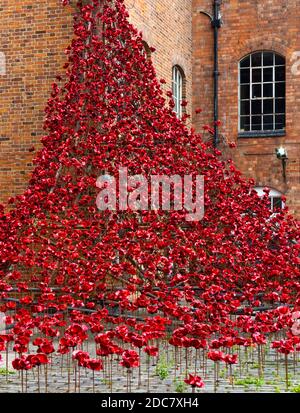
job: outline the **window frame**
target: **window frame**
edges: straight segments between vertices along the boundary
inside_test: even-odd
[[[270,203],[270,210],[271,212],[276,213],[276,212],[274,209],[274,200],[282,197],[284,194],[277,190],[272,188],[268,188],[269,190],[268,199],[269,197]],[[267,187],[263,187],[257,186],[259,187],[255,187],[254,189],[259,197],[262,198],[266,195],[265,194],[264,189]],[[284,209],[285,207],[285,202],[281,200],[281,206],[280,210]]]
[[[284,56],[272,50],[258,50],[245,56],[239,61],[238,68],[238,137],[264,137],[285,136],[286,132],[286,60]],[[273,110],[272,108],[272,113],[264,113],[263,102],[272,100]],[[260,119],[261,125],[261,129],[252,129],[252,121],[256,114]],[[284,80],[276,80],[276,69],[281,67],[284,67]],[[276,97],[276,84],[284,84],[284,96],[280,96]],[[254,114],[252,107],[254,101],[261,101],[261,109],[260,113]],[[249,83],[242,83],[241,80],[242,70],[248,70],[249,78]],[[283,128],[276,129],[276,116],[283,116],[284,118]],[[242,85],[249,86],[249,93],[248,98],[242,99],[241,93],[242,89]],[[249,130],[247,131],[241,128],[242,117],[249,118]],[[264,129],[264,121],[266,117],[272,117],[272,129]],[[264,85],[272,85],[272,96],[264,96]],[[269,69],[272,68],[272,80],[264,80],[265,69]],[[253,79],[253,70],[258,69],[260,70],[260,81],[254,82]],[[266,54],[272,54],[273,61],[272,64],[265,64],[264,58]],[[249,102],[249,108],[246,114],[242,114],[242,102]],[[284,112],[280,112],[276,108],[276,104],[283,100],[284,106]],[[258,56],[261,55],[259,64],[257,65],[253,64],[253,56]],[[260,95],[256,97],[253,97],[253,87],[260,89]],[[241,66],[246,59],[249,59],[249,65]],[[276,58],[282,59],[284,63],[277,63]]]
[[[184,100],[185,84],[185,77],[184,72],[180,66],[175,64],[172,68],[172,93],[173,99],[175,104],[174,111],[178,119],[181,119],[184,113],[184,109],[182,105],[181,105]],[[176,89],[176,95],[175,92],[175,87]]]
[[[152,55],[150,46],[149,45],[145,40],[142,40],[143,47],[144,51],[143,49],[144,54],[147,59],[147,60],[151,60]]]

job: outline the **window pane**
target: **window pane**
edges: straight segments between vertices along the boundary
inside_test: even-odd
[[[285,99],[276,99],[275,102],[275,112],[277,113],[281,113],[281,114],[285,113]]]
[[[243,99],[249,99],[250,97],[250,85],[242,85],[240,89],[241,90],[241,94],[240,98]]]
[[[262,80],[261,69],[252,69],[252,82],[255,83],[260,83]]]
[[[252,130],[262,130],[262,116],[252,116]]]
[[[274,64],[274,53],[272,52],[264,52],[263,55],[263,65],[266,66],[273,66]]]
[[[281,56],[277,55],[275,55],[275,64],[278,65],[285,65],[285,58]]]
[[[275,68],[275,80],[278,81],[285,81],[285,68],[284,66],[280,66]]]
[[[247,57],[243,59],[240,63],[240,67],[242,68],[243,67],[250,67],[250,56],[247,56]]]
[[[240,127],[241,130],[244,131],[249,131],[250,129],[250,117],[248,116],[241,116]]]
[[[279,83],[276,83],[275,86],[275,96],[278,97],[285,97],[285,83],[281,83],[283,82]]]
[[[283,207],[283,203],[281,198],[279,197],[274,197],[272,198],[273,204],[273,209],[282,209]]]
[[[273,99],[267,99],[263,101],[263,113],[266,114],[273,114],[274,110],[273,103],[274,102]]]
[[[262,66],[262,53],[260,52],[258,53],[256,53],[252,54],[252,62],[251,62],[253,67]]]
[[[266,97],[273,97],[273,83],[268,83],[270,84],[264,84],[263,87],[263,96]]]
[[[249,85],[250,81],[250,69],[241,69],[240,74],[240,83],[243,84],[248,83]]]
[[[240,128],[244,131],[259,131],[264,130],[268,131],[285,129],[285,112],[286,108],[285,97],[285,78],[286,74],[285,63],[285,59],[271,51],[255,52],[250,56],[245,57],[240,63]]]
[[[249,115],[250,111],[250,101],[241,101],[241,115]]]
[[[173,98],[175,103],[175,107],[174,110],[178,118],[180,118],[182,114],[182,109],[181,105],[182,99],[182,86],[183,78],[181,73],[178,67],[174,66],[176,67],[173,67],[173,76],[172,80],[173,84]]]
[[[275,118],[275,129],[280,130],[280,129],[284,129],[285,127],[285,115],[276,115]]]
[[[251,110],[252,114],[261,114],[262,112],[262,101],[260,100],[252,100],[251,103]]]
[[[252,96],[253,100],[255,98],[260,98],[261,96],[261,84],[257,84],[252,86]]]
[[[266,115],[268,116],[263,116],[263,129],[266,130],[273,130],[274,128],[273,116],[271,115]]]
[[[273,80],[273,68],[265,68],[267,69],[263,69],[264,74],[263,77],[263,81],[266,82],[272,82]]]

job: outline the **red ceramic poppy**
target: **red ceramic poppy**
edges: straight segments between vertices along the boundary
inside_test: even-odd
[[[133,350],[125,350],[122,355],[122,359],[120,363],[122,366],[127,368],[128,369],[135,367],[138,367],[140,364],[140,362],[138,354]]]
[[[144,352],[150,356],[155,357],[158,355],[158,351],[159,351],[157,347],[152,346],[148,346],[144,348]]]
[[[202,388],[204,387],[204,383],[200,376],[194,376],[190,374],[189,373],[189,378],[188,378],[183,381],[188,384],[195,388],[198,387],[198,388]]]
[[[103,364],[102,360],[96,359],[89,359],[86,364],[86,367],[94,371],[101,371],[103,368]]]

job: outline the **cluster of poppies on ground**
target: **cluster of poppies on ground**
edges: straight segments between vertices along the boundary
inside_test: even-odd
[[[205,351],[208,358],[216,362],[236,363],[237,355],[230,350],[236,346],[262,346],[271,341],[278,352],[288,354],[300,350],[297,322],[300,303],[299,260],[299,225],[285,210],[271,214],[268,208],[268,190],[261,200],[253,189],[254,182],[243,178],[230,159],[226,159],[197,133],[187,126],[190,116],[185,112],[180,120],[173,112],[174,104],[171,91],[166,91],[166,81],[158,79],[151,61],[143,49],[142,35],[129,23],[127,12],[122,0],[93,0],[77,4],[74,23],[74,38],[67,52],[66,74],[56,78],[46,109],[45,130],[47,134],[42,139],[43,146],[35,156],[35,167],[27,189],[23,194],[10,199],[6,208],[0,206],[0,311],[5,313],[8,331],[0,336],[0,352],[12,348],[16,355],[13,368],[25,370],[49,363],[52,352],[69,356],[81,367],[97,371],[103,369],[103,358],[118,354],[121,365],[128,370],[139,367],[142,350],[150,357],[157,356],[160,341],[167,340],[171,346]],[[205,216],[200,222],[186,222],[186,211],[149,211],[115,210],[99,211],[96,206],[97,178],[103,173],[118,176],[119,167],[127,167],[130,174],[154,175],[203,175],[205,179]],[[193,387],[203,387],[203,381],[196,373],[185,380]],[[96,357],[82,350],[83,342],[95,342]],[[213,126],[205,125],[204,129],[213,131]],[[70,13],[74,10],[64,1]],[[195,116],[201,116],[201,111],[197,109]]]

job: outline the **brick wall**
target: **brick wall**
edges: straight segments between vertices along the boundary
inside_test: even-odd
[[[44,108],[50,95],[51,85],[56,74],[63,72],[62,67],[65,61],[64,51],[72,37],[72,7],[62,8],[60,0],[0,0],[0,177],[0,202],[5,202],[11,196],[22,193],[30,176],[33,155],[29,150],[33,145],[38,149],[40,139],[44,133],[43,128]],[[191,101],[192,93],[191,62],[192,58],[191,17],[192,0],[126,0],[133,24],[144,33],[145,41],[158,50],[152,55],[158,76],[167,79],[166,90],[171,88],[172,65],[179,64],[185,72],[187,80],[187,98]]]
[[[298,120],[298,115],[300,108],[300,70],[298,75],[292,74],[292,67],[295,62],[295,52],[300,51],[300,28],[299,23],[300,15],[299,2],[295,0],[286,1],[278,0],[222,0],[222,11],[224,24],[220,31],[220,44],[219,48],[220,62],[220,118],[223,124],[221,131],[229,141],[237,142],[237,148],[232,151],[232,155],[240,169],[249,177],[254,177],[259,186],[268,186],[286,194],[291,211],[300,216],[300,126]],[[286,136],[282,137],[256,138],[238,138],[238,64],[240,59],[250,53],[258,50],[272,50],[285,56],[287,69],[286,82],[287,117],[286,124]],[[202,124],[212,120],[213,106],[213,80],[212,76],[213,64],[213,36],[208,17],[199,13],[201,9],[211,12],[212,0],[193,0],[193,106],[203,108],[203,112],[200,117],[194,118],[195,127],[200,131]],[[282,165],[275,155],[275,149],[282,144],[288,151],[287,182],[285,183],[282,176]]]
[[[50,94],[50,87],[56,74],[61,71],[65,59],[64,50],[69,43],[72,32],[70,11],[64,10],[60,5],[59,0],[36,1],[22,0],[0,0],[0,49],[2,60],[0,76],[0,201],[6,201],[9,196],[22,192],[26,185],[32,166],[31,162],[33,154],[29,152],[29,148],[38,143],[43,133],[43,111]]]
[[[143,34],[145,41],[151,46],[155,47],[157,51],[152,54],[152,58],[158,75],[167,81],[165,89],[170,89],[172,80],[172,65],[179,65],[183,70],[187,80],[186,87],[186,98],[190,103],[192,100],[192,0],[125,0],[129,9],[131,21]],[[187,111],[191,112],[191,106],[187,106]]]

